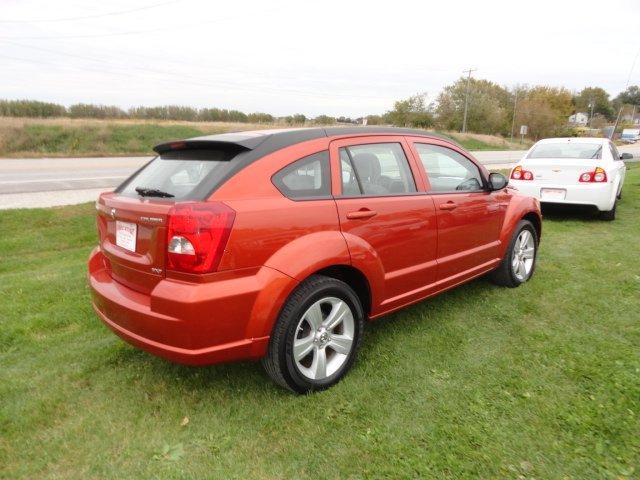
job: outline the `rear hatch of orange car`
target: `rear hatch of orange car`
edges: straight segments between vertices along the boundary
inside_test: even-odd
[[[113,192],[103,193],[96,202],[98,231],[101,249],[108,261],[112,278],[118,282],[136,291],[148,294],[166,275],[169,259],[168,249],[170,241],[167,237],[170,226],[170,215],[179,207],[189,206],[196,209],[202,204],[216,208],[221,208],[205,202],[215,188],[233,173],[234,164],[247,150],[235,144],[223,144],[192,147],[181,143],[176,149],[165,151],[134,174]]]

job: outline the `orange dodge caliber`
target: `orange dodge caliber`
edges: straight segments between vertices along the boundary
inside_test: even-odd
[[[508,188],[504,175],[489,173],[468,152],[450,140],[421,130],[364,127],[270,130],[213,135],[157,145],[157,156],[112,192],[102,194],[96,203],[99,244],[90,255],[88,273],[95,311],[104,323],[124,340],[151,353],[183,364],[202,365],[259,358],[275,383],[299,393],[327,388],[340,380],[353,365],[366,322],[488,273],[499,285],[518,287],[533,275],[542,227],[539,201]]]

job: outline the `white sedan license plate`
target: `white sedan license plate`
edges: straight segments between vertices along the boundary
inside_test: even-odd
[[[541,200],[564,200],[566,196],[566,189],[542,188],[541,191]]]
[[[137,225],[135,223],[116,221],[116,245],[130,251],[135,252],[136,250]]]

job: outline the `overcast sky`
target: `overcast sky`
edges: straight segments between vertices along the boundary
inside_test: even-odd
[[[508,86],[519,84],[546,84],[578,90],[586,86],[602,86],[613,96],[624,90],[634,59],[640,48],[640,4],[639,0],[519,1],[372,1],[237,0],[220,2],[209,0],[119,0],[101,1],[75,0],[0,0],[0,98],[49,100],[67,105],[78,102],[110,104],[121,106],[177,104],[199,107],[219,107],[284,115],[296,113],[358,116],[387,111],[395,100],[426,91],[432,101],[442,87],[458,79],[468,67],[478,68],[472,75]],[[640,84],[640,59],[631,76],[631,84]]]

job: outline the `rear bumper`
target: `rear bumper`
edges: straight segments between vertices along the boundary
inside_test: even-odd
[[[166,279],[159,282],[150,294],[143,294],[120,284],[111,277],[108,264],[98,248],[93,251],[89,260],[88,281],[91,289],[93,306],[100,319],[115,333],[129,343],[153,354],[178,363],[193,365],[205,365],[238,360],[255,360],[265,356],[269,338],[263,334],[271,329],[264,323],[273,322],[260,308],[256,308],[256,301],[266,282],[288,282],[292,280],[280,272],[264,267],[248,271],[220,272],[218,281],[202,283],[188,283]],[[251,332],[261,333],[254,337]]]
[[[196,350],[177,347],[157,342],[127,330],[111,320],[93,303],[93,307],[99,317],[107,327],[128,343],[157,356],[165,358],[173,362],[188,365],[206,365],[239,360],[248,360],[261,358],[264,354],[269,337],[257,339],[249,339],[232,342]]]
[[[612,191],[614,187],[610,182],[599,184],[587,183],[579,185],[545,184],[541,184],[535,181],[528,181],[516,180],[510,179],[509,184],[525,195],[531,196],[539,199],[541,203],[580,205],[594,206],[603,211],[611,210],[615,196]],[[566,195],[564,199],[550,198],[543,196],[541,191],[543,188],[556,189],[562,189],[566,190]]]

